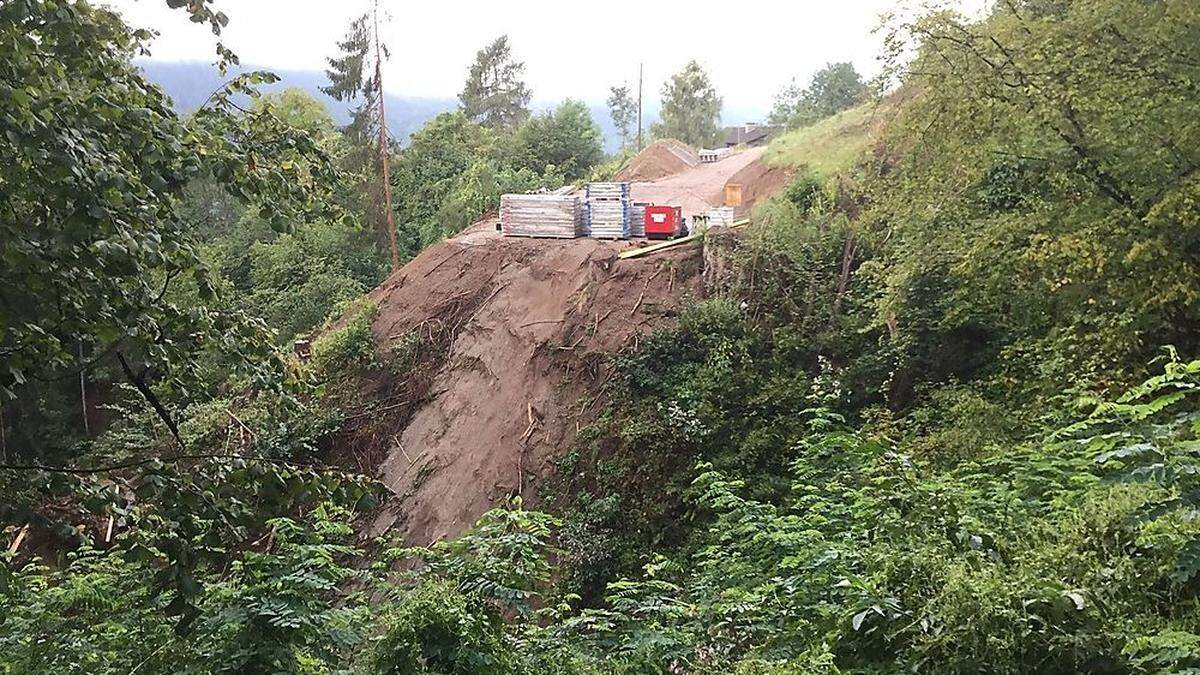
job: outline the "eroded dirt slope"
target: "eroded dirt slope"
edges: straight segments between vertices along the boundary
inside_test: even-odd
[[[671,324],[683,304],[699,294],[701,253],[698,247],[686,247],[643,258],[618,261],[617,252],[626,244],[589,239],[557,240],[498,237],[492,219],[423,253],[370,294],[380,309],[372,329],[384,361],[418,343],[430,372],[417,377],[399,376],[389,387],[386,374],[363,384],[363,396],[381,403],[350,423],[340,451],[377,457],[378,474],[394,495],[367,530],[374,537],[392,528],[411,543],[423,544],[459,534],[486,511],[514,494],[535,503],[537,484],[551,472],[554,460],[573,445],[576,433],[602,409],[613,355],[633,348],[654,329]]]

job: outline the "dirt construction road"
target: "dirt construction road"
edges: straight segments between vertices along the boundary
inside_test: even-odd
[[[631,184],[631,195],[634,201],[677,206],[682,206],[685,217],[705,213],[710,209],[722,206],[724,201],[724,187],[734,176],[760,159],[766,148],[752,148],[730,155],[717,162],[700,164],[691,169],[675,175],[649,182],[636,182]]]

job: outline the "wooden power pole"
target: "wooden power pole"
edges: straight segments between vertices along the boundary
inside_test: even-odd
[[[373,5],[374,36],[376,57],[375,66],[375,78],[377,102],[379,114],[379,149],[382,168],[384,204],[388,238],[390,247],[391,265],[392,273],[400,268],[396,228],[394,222],[390,178],[388,132],[387,128],[382,80],[382,58],[378,22],[378,0]]]
[[[643,70],[643,64],[639,63],[638,98],[638,125],[637,144],[639,152],[643,149],[643,138],[642,131],[643,127],[642,114]]]

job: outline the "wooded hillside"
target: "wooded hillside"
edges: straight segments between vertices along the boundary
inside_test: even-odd
[[[610,358],[613,376],[585,397],[609,402],[558,456],[533,511],[518,497],[490,511],[460,537],[415,547],[362,535],[385,490],[363,471],[373,460],[331,452],[332,440],[370,391],[360,383],[416,382],[446,338],[430,325],[380,351],[372,327],[380,306],[364,296],[388,275],[387,234],[397,235],[405,260],[493,210],[500,195],[615,174],[624,157],[604,157],[596,124],[579,102],[532,116],[515,95],[493,116],[480,109],[487,62],[469,72],[463,110],[437,116],[402,146],[338,125],[303,93],[258,95],[270,73],[240,74],[185,117],[131,63],[150,36],[84,1],[17,0],[0,4],[0,609],[0,673],[1174,673],[1200,670],[1200,9],[1193,0],[1001,0],[979,21],[944,10],[890,22],[884,72],[871,89],[839,65],[781,97],[781,120],[792,126],[764,155],[792,175],[783,193],[757,206],[744,235],[706,236],[703,289],[672,323]],[[389,158],[395,230],[383,232],[380,161]],[[203,2],[181,7],[219,34],[227,19]],[[497,70],[519,79],[521,65],[507,60]]]

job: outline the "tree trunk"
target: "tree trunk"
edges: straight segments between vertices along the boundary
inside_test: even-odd
[[[841,304],[848,289],[848,286],[852,263],[856,250],[856,241],[853,231],[848,231],[844,243],[842,257],[841,268],[837,290],[833,305],[832,315],[835,318],[840,314]]]
[[[375,67],[375,76],[377,103],[379,112],[379,148],[382,170],[385,218],[390,249],[391,265],[392,272],[397,271],[400,267],[396,227],[394,223],[390,177],[388,133],[387,129],[384,97],[382,83],[382,60],[377,16],[378,2],[374,6],[374,34],[376,58]]]
[[[90,436],[90,429],[88,417],[87,391],[86,388],[86,377],[87,367],[80,368],[79,376],[80,394],[82,419],[85,435]],[[78,344],[78,353],[80,363],[84,363],[83,345],[81,341]]]

